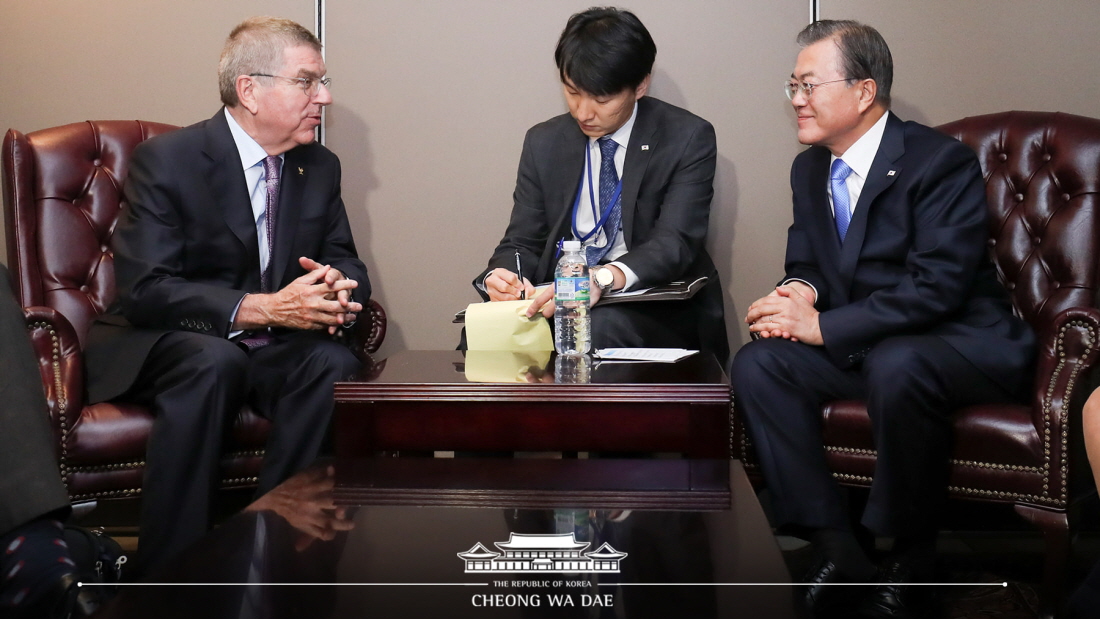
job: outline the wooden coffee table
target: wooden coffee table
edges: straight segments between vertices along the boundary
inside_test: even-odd
[[[677,452],[694,458],[730,458],[729,427],[730,387],[723,370],[712,355],[696,354],[677,363],[601,364],[592,369],[590,384],[561,384],[550,382],[477,382],[467,379],[466,358],[458,351],[402,351],[364,370],[362,380],[335,383],[335,450],[339,457],[369,456],[383,450],[452,451],[576,451],[644,453]],[[551,380],[549,373],[536,373],[531,380]]]

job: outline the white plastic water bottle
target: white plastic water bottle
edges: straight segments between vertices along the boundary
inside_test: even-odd
[[[555,348],[559,355],[577,355],[590,352],[590,288],[589,269],[579,241],[563,241],[563,254],[555,270]]]

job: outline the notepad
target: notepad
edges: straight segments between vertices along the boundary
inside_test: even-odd
[[[526,316],[526,310],[531,304],[531,300],[476,303],[469,305],[466,310],[465,319],[467,346],[468,350],[529,351],[548,351],[554,349],[551,331],[547,320],[538,313],[533,319]]]

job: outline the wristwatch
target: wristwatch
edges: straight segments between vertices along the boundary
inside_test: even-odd
[[[602,294],[610,292],[614,282],[614,274],[608,267],[596,267],[592,269],[595,282],[600,289]]]

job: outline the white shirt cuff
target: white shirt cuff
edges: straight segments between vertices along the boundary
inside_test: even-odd
[[[638,277],[632,269],[621,262],[617,261],[613,261],[607,264],[610,265],[614,265],[622,271],[625,277],[625,284],[621,291],[628,291],[638,283]]]
[[[804,284],[808,286],[812,289],[814,293],[814,297],[813,304],[816,304],[818,297],[818,292],[814,286],[810,282],[797,278],[790,278],[783,281],[781,285],[785,285],[791,282],[799,282]]]

